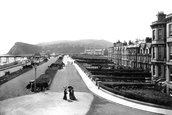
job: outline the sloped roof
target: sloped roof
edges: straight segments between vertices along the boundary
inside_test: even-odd
[[[140,46],[143,50],[146,46],[146,44],[145,43],[141,43]]]
[[[151,48],[151,43],[146,43],[146,47]]]

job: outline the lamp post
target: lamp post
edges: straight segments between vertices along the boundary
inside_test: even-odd
[[[36,73],[37,69],[36,64],[36,60],[34,63],[35,73],[35,77],[34,88],[34,92],[36,92]]]

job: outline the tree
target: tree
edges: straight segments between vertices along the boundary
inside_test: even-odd
[[[134,43],[130,40],[129,39],[128,45],[133,45]]]
[[[121,43],[119,39],[117,43]]]
[[[123,45],[127,45],[127,43],[124,39]]]
[[[151,43],[152,42],[152,38],[148,37],[147,36],[145,40],[147,44],[148,43]]]

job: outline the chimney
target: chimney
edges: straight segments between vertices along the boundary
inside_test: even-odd
[[[162,12],[158,12],[157,17],[157,21],[164,21],[165,20],[166,14],[163,13],[165,12],[160,11]]]

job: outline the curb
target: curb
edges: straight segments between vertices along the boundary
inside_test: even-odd
[[[99,96],[104,98],[108,100],[122,105],[130,107],[137,109],[143,110],[145,111],[157,113],[161,114],[172,115],[172,110],[166,109],[160,107],[156,107],[149,105],[145,104],[147,103],[143,104],[137,103],[134,99],[134,102],[123,98],[119,98],[118,96],[113,95],[101,90],[102,89],[98,89],[97,87],[81,69],[77,64],[74,64],[75,67],[85,83],[89,90],[96,94],[96,95],[100,95]]]

